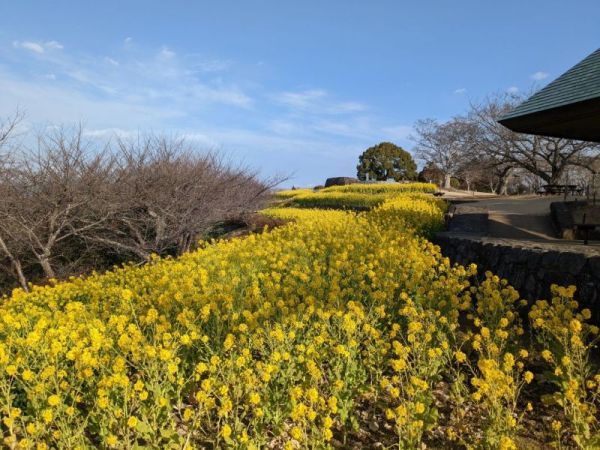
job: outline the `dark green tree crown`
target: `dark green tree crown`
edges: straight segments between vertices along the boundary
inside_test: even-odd
[[[416,169],[417,167],[410,153],[398,146],[390,142],[383,142],[365,150],[359,158],[359,164],[357,167],[357,178],[362,181],[368,180],[384,181],[392,177],[395,181],[406,180],[413,180],[417,177]]]

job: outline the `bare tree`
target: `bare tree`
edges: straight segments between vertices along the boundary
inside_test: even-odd
[[[468,188],[473,181],[481,182],[486,180],[490,190],[502,194],[507,194],[510,180],[523,169],[548,184],[557,184],[567,176],[570,168],[577,166],[590,169],[589,160],[600,157],[600,144],[572,140],[515,133],[497,122],[499,118],[513,109],[523,98],[512,95],[494,95],[478,103],[473,103],[466,117],[455,117],[444,123],[439,123],[432,119],[420,120],[415,127],[417,134],[415,151],[421,159],[432,164],[444,173],[444,185],[448,188],[451,177],[456,177],[464,181]]]
[[[10,157],[3,160],[0,165],[0,265],[6,267],[0,283],[10,274],[23,289],[28,289],[28,281],[63,277],[132,260],[142,262],[148,261],[152,254],[177,255],[189,250],[219,222],[247,215],[261,209],[269,197],[271,188],[282,181],[283,177],[261,180],[256,173],[243,166],[235,166],[215,153],[203,153],[182,139],[157,136],[143,136],[133,140],[116,139],[103,145],[95,141],[86,141],[81,126],[70,129],[64,128],[41,132],[33,147],[15,146]],[[4,133],[4,143],[10,138],[10,133]]]
[[[6,118],[0,120],[0,151],[3,151],[11,139],[16,138],[16,130],[18,126],[22,121],[24,117],[23,111],[17,110],[14,114]]]
[[[111,247],[142,261],[148,260],[153,253],[178,255],[189,250],[200,237],[217,222],[227,217],[260,209],[266,200],[269,189],[280,182],[276,180],[259,181],[257,175],[244,167],[233,167],[225,162],[215,153],[199,153],[183,139],[158,136],[146,136],[131,140],[117,139],[114,153],[116,157],[116,167],[110,187],[110,193],[101,209],[111,218],[106,225],[91,232],[86,231],[82,237],[89,241]]]
[[[25,275],[23,258],[27,252],[27,247],[26,243],[15,224],[4,220],[0,220],[0,254],[8,261],[8,270],[12,272],[20,286],[27,291],[28,287],[27,279]],[[5,206],[3,199],[7,198],[5,186],[4,182],[0,184],[0,209]],[[6,174],[2,174],[3,180]]]
[[[470,147],[474,141],[473,135],[475,131],[473,124],[457,116],[446,123],[439,123],[431,118],[418,121],[415,126],[417,136],[412,138],[416,143],[415,152],[418,158],[433,165],[444,173],[444,187],[449,189],[452,176],[456,176],[465,162],[465,158],[469,153]]]
[[[48,134],[38,136],[37,145],[34,150],[22,149],[14,158],[13,166],[5,178],[3,185],[3,195],[0,199],[0,228],[15,241],[17,235],[40,266],[46,278],[53,278],[57,275],[52,261],[65,255],[56,255],[55,250],[60,243],[100,224],[107,217],[96,217],[94,211],[95,198],[100,194],[107,175],[109,166],[105,161],[106,154],[102,151],[92,153],[82,140],[82,128],[72,130],[60,129]],[[93,221],[84,220],[94,215]]]
[[[12,115],[0,121],[0,212],[3,208],[3,199],[7,199],[9,182],[12,173],[10,169],[12,166],[8,146],[10,142],[15,136],[17,127],[23,118],[23,113],[18,110]],[[21,256],[23,248],[23,239],[15,229],[8,224],[0,221],[0,255],[8,261],[9,270],[13,272],[22,288],[28,290],[27,280],[24,274]]]
[[[546,137],[516,133],[496,122],[500,117],[513,109],[523,99],[518,97],[505,95],[496,95],[486,99],[480,103],[472,105],[467,119],[477,128],[476,138],[471,147],[477,153],[488,157],[491,166],[498,170],[501,181],[500,192],[505,191],[508,178],[514,168],[522,168],[537,176],[549,184],[555,184],[559,182],[569,166],[585,166],[591,155],[600,153],[600,145],[592,143],[567,139]]]
[[[457,179],[463,184],[467,191],[471,191],[476,186],[480,186],[487,182],[490,174],[488,165],[486,161],[479,158],[468,158],[466,154],[456,172]]]

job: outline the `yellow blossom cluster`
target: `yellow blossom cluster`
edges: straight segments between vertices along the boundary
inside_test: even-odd
[[[485,441],[493,448],[516,449],[516,444],[513,439],[522,415],[518,410],[518,400],[522,388],[533,381],[533,373],[525,369],[530,353],[525,349],[520,347],[521,337],[524,333],[519,312],[520,308],[526,306],[526,301],[520,301],[518,292],[497,276],[487,271],[485,279],[475,288],[471,288],[475,295],[475,306],[472,313],[467,316],[473,323],[473,332],[468,342],[477,356],[476,369],[471,368],[473,375],[470,381],[474,389],[471,397],[477,402],[481,403],[485,411],[483,427],[485,434]]]
[[[242,238],[206,243],[202,248],[178,258],[155,258],[143,267],[127,266],[109,272],[14,292],[0,302],[0,415],[3,445],[9,448],[330,448],[334,442],[343,442],[350,430],[361,426],[367,411],[389,422],[400,448],[420,448],[426,434],[439,424],[437,385],[443,381],[457,385],[468,374],[470,381],[462,387],[466,400],[486,407],[483,441],[469,443],[484,448],[510,448],[522,413],[517,402],[520,390],[535,378],[527,368],[529,353],[522,345],[518,293],[490,273],[480,285],[472,286],[477,267],[453,265],[423,236],[442,225],[443,204],[421,193],[356,193],[363,196],[388,196],[377,208],[361,213],[333,210],[271,208],[265,213],[294,221],[271,231]],[[447,435],[468,444],[469,434],[453,428]],[[579,317],[575,312],[569,322],[569,336],[582,332],[573,321]],[[544,312],[543,323],[555,323]],[[551,349],[551,359],[564,358]],[[587,335],[579,338],[588,345]]]
[[[262,211],[263,214],[273,217],[286,220],[293,220],[297,222],[307,222],[339,220],[343,221],[351,212],[333,209],[324,209],[303,208],[281,207],[271,207]]]
[[[313,192],[313,189],[305,188],[301,188],[303,189],[292,189],[280,190],[275,192],[275,197],[279,199],[289,199],[295,197],[299,195],[309,194]]]
[[[407,193],[411,192],[432,193],[437,190],[437,185],[430,183],[413,182],[411,183],[360,183],[341,186],[334,186],[323,189],[323,192],[361,193],[366,194],[397,193]]]
[[[402,191],[389,190],[376,193],[353,192],[353,191],[346,192],[328,191],[329,188],[323,190],[294,196],[291,200],[294,206],[310,208],[327,208],[350,209],[365,210],[374,208],[383,204],[387,201],[395,198],[400,197],[407,201],[414,200],[419,200],[425,202],[430,202],[436,206],[440,206],[444,203],[430,195],[420,192],[414,192],[402,193]]]
[[[380,205],[393,195],[388,193],[372,194],[354,193],[325,192],[319,191],[312,193],[304,194],[296,196],[292,199],[294,206],[310,208],[328,208],[351,209],[370,209]]]
[[[561,406],[565,416],[570,423],[574,440],[581,448],[593,448],[600,445],[600,422],[598,418],[600,403],[600,372],[594,373],[589,361],[592,350],[598,341],[599,329],[588,322],[592,315],[589,309],[579,310],[578,302],[574,300],[575,286],[565,287],[552,285],[553,296],[550,303],[544,300],[537,301],[528,314],[541,347],[541,355],[551,371],[547,376],[559,388],[555,393],[544,398],[545,402]],[[559,440],[563,430],[561,421],[554,421],[552,428]]]

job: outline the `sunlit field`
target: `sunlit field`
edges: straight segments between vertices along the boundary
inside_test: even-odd
[[[306,189],[299,189],[278,191],[274,196],[280,200],[286,200],[288,205],[304,208],[326,208],[360,210],[367,210],[381,205],[386,201],[401,195],[406,199],[424,200],[430,202],[434,201],[433,197],[426,195],[435,191],[435,185],[427,183],[376,183],[372,184],[354,184],[342,186],[334,186],[318,190]],[[445,206],[443,201],[437,200],[438,207],[442,210]]]
[[[437,188],[436,185],[429,183],[414,182],[412,183],[374,183],[360,184],[360,183],[341,186],[333,186],[323,189],[323,192],[361,193],[366,194],[397,193],[419,192],[422,193],[431,193],[435,192]]]
[[[443,226],[445,203],[429,195],[435,185],[349,185],[319,191],[299,190],[276,194],[292,202],[263,212],[291,223],[247,237],[205,243],[200,249],[176,259],[156,259],[144,266],[128,266],[106,273],[35,288],[29,293],[17,290],[0,304],[0,400],[4,445],[9,448],[378,448],[485,448],[496,449],[537,448],[547,444],[566,447],[598,448],[599,372],[589,358],[599,329],[587,323],[591,311],[579,309],[573,288],[555,287],[554,298],[528,305],[517,292],[493,274],[476,277],[477,268],[452,265],[427,238]],[[364,212],[347,210],[357,206],[370,208]]]

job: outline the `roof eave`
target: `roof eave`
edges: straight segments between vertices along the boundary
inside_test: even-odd
[[[583,101],[522,115],[516,116],[510,114],[502,117],[497,121],[513,131],[530,134],[590,141],[595,142],[600,142],[600,96]]]

